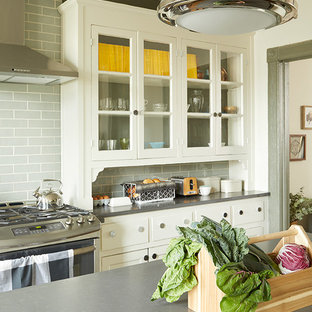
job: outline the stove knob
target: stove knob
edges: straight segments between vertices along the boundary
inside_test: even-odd
[[[77,220],[78,225],[79,224],[81,224],[85,223],[85,218],[83,216],[79,216]]]
[[[74,222],[73,218],[69,216],[66,220],[65,223],[66,225],[71,226]]]
[[[90,215],[87,217],[87,221],[91,223],[95,221],[96,219],[94,215]]]

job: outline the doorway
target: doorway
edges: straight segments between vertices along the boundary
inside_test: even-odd
[[[289,95],[288,91],[289,79],[289,64],[296,61],[305,60],[312,58],[312,40],[303,42],[269,49],[267,53],[268,71],[268,112],[269,134],[268,142],[269,158],[269,190],[271,194],[269,202],[269,208],[270,232],[274,232],[277,230],[286,230],[289,226],[289,217],[288,200],[290,187],[289,182]]]

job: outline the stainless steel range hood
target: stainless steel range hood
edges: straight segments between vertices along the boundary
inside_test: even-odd
[[[74,79],[78,77],[78,73],[74,71],[69,67],[53,60],[44,55],[29,48],[24,45],[24,0],[0,0],[1,13],[0,24],[0,82],[20,83],[43,84],[60,84]]]

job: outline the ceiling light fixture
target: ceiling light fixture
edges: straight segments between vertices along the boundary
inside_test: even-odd
[[[252,32],[261,29],[267,29],[289,21],[290,20],[297,17],[297,0],[217,0],[161,0],[157,9],[160,20],[172,26],[179,26],[189,30],[201,33],[221,35],[231,35]]]

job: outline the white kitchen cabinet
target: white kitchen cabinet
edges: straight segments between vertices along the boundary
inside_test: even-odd
[[[205,216],[219,222],[224,218],[235,227],[241,227],[245,229],[248,237],[262,235],[268,232],[267,207],[267,197],[258,197],[256,198],[250,198],[203,205],[141,213],[137,215],[127,215],[116,217],[106,218],[104,223],[101,227],[101,249],[100,254],[102,271],[118,267],[145,262],[160,260],[164,255],[171,239],[179,236],[175,226],[190,226],[192,221],[199,221]]]
[[[179,211],[179,209],[175,209],[174,211],[168,212],[164,214],[153,216],[150,219],[150,225],[151,223],[150,232],[151,241],[155,242],[156,241],[160,241],[166,239],[168,239],[179,236],[179,235],[176,229],[177,226],[189,226],[192,221],[192,211]]]
[[[99,172],[106,168],[116,167],[235,160],[243,161],[247,164],[248,156],[242,148],[246,145],[245,120],[247,116],[246,103],[251,103],[248,80],[250,75],[243,75],[224,82],[220,80],[220,63],[223,67],[223,50],[230,60],[230,50],[241,61],[235,70],[243,73],[246,69],[245,59],[252,63],[249,52],[253,37],[252,34],[236,36],[207,36],[168,26],[160,22],[155,11],[105,1],[91,0],[68,0],[58,7],[62,20],[62,56],[64,63],[76,69],[80,75],[78,79],[61,85],[62,135],[62,180],[64,187],[64,201],[91,210],[92,204],[91,183],[96,179]],[[203,91],[205,100],[199,113],[195,107],[187,113],[188,97],[197,90]],[[187,58],[191,59],[194,54],[198,54],[193,70],[201,72],[201,66],[205,66],[202,80],[195,76],[187,77]],[[214,117],[215,113],[222,113],[223,102],[230,106],[239,106],[239,113]],[[236,178],[246,178],[245,172],[250,168],[244,168],[240,177],[234,167]],[[229,77],[233,66],[228,62]],[[208,68],[209,80],[205,77]]]
[[[223,219],[227,220],[230,223],[232,223],[231,213],[231,209],[230,205],[226,202],[223,203],[211,204],[200,206],[195,209],[195,221],[200,221],[202,218],[202,216],[205,216],[217,222],[219,222]]]
[[[183,89],[182,110],[183,114],[182,118],[183,132],[184,136],[183,141],[183,155],[190,156],[201,154],[209,155],[232,154],[241,154],[246,152],[246,128],[247,77],[246,63],[247,61],[247,50],[243,49],[215,46],[205,42],[186,40],[182,40],[182,49],[184,57],[182,59],[182,91]]]
[[[113,219],[109,221],[101,226],[101,250],[104,251],[116,249],[121,248],[125,246],[129,246],[143,244],[148,242],[148,233],[149,229],[148,224],[148,218],[146,215],[142,216],[135,216],[131,215],[131,216],[118,219]]]
[[[92,83],[92,133],[93,149],[92,160],[111,160],[126,159],[172,157],[177,156],[176,133],[176,100],[175,96],[176,90],[176,38],[163,36],[140,33],[137,40],[138,32],[99,26],[92,26]]]
[[[246,199],[234,201],[226,201],[221,203],[204,205],[199,207],[195,208],[195,221],[200,221],[202,215],[210,218],[215,221],[220,222],[223,218],[229,222],[234,227],[241,227],[246,229],[246,233],[249,237],[262,235],[267,232],[268,228],[268,221],[266,216],[267,204],[267,197],[262,197],[260,198]]]
[[[143,263],[149,261],[145,259],[147,259],[148,251],[147,249],[143,249],[141,250],[124,253],[111,256],[103,257],[101,259],[101,271],[105,271],[119,268]]]

